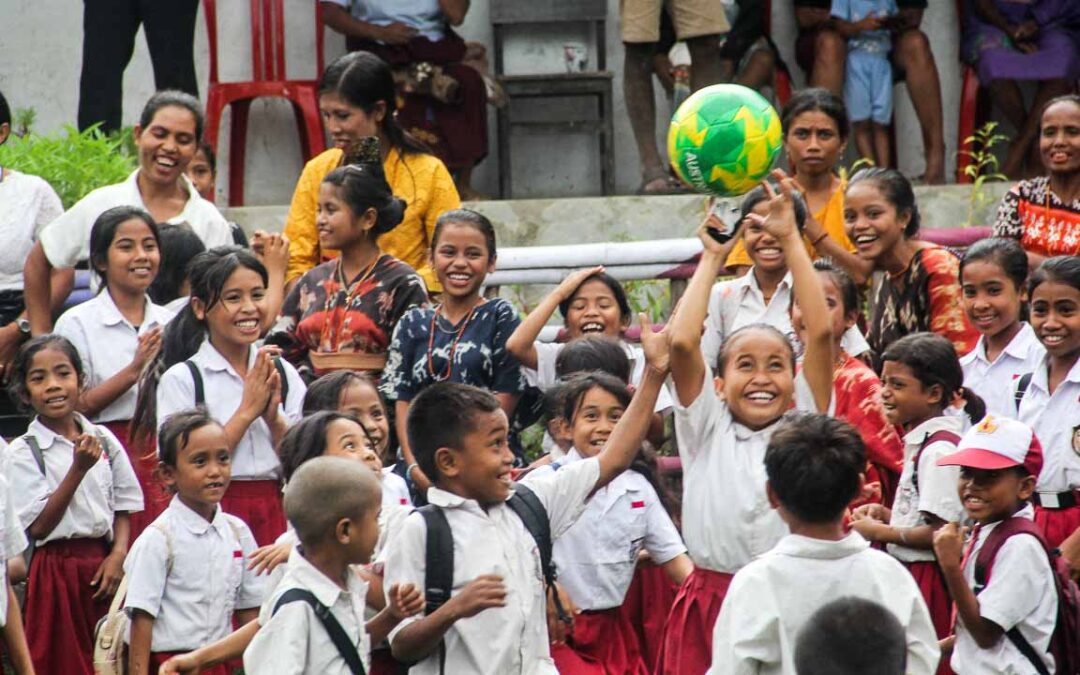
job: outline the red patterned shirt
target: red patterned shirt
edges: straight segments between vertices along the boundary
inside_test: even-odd
[[[874,470],[867,475],[867,482],[872,480],[871,473],[876,473],[882,485],[883,503],[890,504],[902,468],[903,454],[903,442],[895,427],[886,419],[881,396],[881,381],[872,369],[858,359],[845,354],[843,360],[835,369],[833,386],[835,406],[834,416],[852,425],[859,433],[866,447],[868,461]]]
[[[1049,178],[1045,176],[1019,182],[1002,199],[993,230],[994,236],[1013,238],[1019,240],[1026,251],[1049,257],[1061,255],[1080,255],[1080,199],[1065,204],[1049,187]]]

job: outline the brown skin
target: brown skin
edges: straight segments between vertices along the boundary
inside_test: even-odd
[[[972,324],[984,336],[985,356],[992,364],[1021,329],[1020,316],[1022,303],[1026,300],[1026,290],[1017,287],[994,260],[977,260],[967,263],[964,267],[961,281],[965,313]]]
[[[8,609],[5,623],[1,634],[6,656],[12,665],[15,675],[34,675],[34,670],[24,632],[21,613],[18,601],[8,579],[3,580],[4,587],[3,591],[7,596],[7,605]]]
[[[1042,115],[1038,143],[1038,147],[1042,162],[1050,177],[1050,188],[1057,197],[1067,204],[1080,198],[1080,105],[1070,102],[1061,102],[1048,107]],[[1029,267],[1032,271],[1045,260],[1045,256],[1028,251]]]

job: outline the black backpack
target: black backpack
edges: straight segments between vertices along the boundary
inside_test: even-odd
[[[427,538],[425,556],[425,614],[430,615],[450,599],[453,586],[454,552],[452,533],[443,508],[431,504],[416,509],[424,519],[427,530]],[[570,619],[562,606],[554,586],[557,576],[556,569],[552,557],[553,543],[548,516],[546,509],[534,492],[523,484],[515,483],[514,492],[506,503],[509,508],[516,513],[535,541],[540,553],[542,570],[546,589],[553,594],[556,609],[560,620],[569,623]],[[444,674],[446,653],[444,640],[439,647],[439,672]]]

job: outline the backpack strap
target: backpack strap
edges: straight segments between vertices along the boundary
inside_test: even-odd
[[[442,508],[429,504],[417,509],[425,521],[427,537],[425,552],[425,615],[432,614],[450,599],[453,583],[454,555],[452,534],[448,520]],[[444,638],[439,645],[439,674],[445,673],[446,646]]]
[[[515,483],[514,492],[507,502],[507,506],[517,514],[535,541],[540,553],[542,570],[546,588],[551,592],[559,620],[568,624],[572,621],[562,605],[555,587],[557,576],[556,568],[552,559],[553,545],[550,528],[550,522],[546,509],[534,492],[522,483]]]
[[[1019,412],[1020,405],[1033,378],[1033,372],[1023,374],[1019,378],[1014,393],[1014,401],[1017,412]]]
[[[46,475],[46,468],[43,455],[43,452],[36,438],[33,434],[28,433],[21,437],[22,439],[27,445],[43,477]]]
[[[174,561],[174,552],[171,532],[160,521],[156,520],[148,526],[159,531],[165,539],[167,557],[166,562],[166,575],[172,572]]]
[[[273,609],[272,616],[284,605],[293,602],[306,602],[312,609],[329,636],[353,675],[366,675],[362,660],[357,648],[329,608],[319,602],[310,591],[299,588],[291,588],[280,596]]]
[[[191,359],[184,362],[191,374],[194,385],[194,402],[196,406],[201,406],[205,405],[205,393],[203,379],[201,373],[197,365]]]
[[[288,398],[289,386],[287,373],[280,357],[274,357],[273,360],[275,367],[280,377],[281,389],[281,404],[284,408]]]
[[[919,489],[918,482],[918,472],[922,454],[926,447],[938,441],[944,441],[955,445],[959,443],[962,438],[957,434],[947,430],[939,430],[929,434],[925,437],[916,453],[913,461],[912,482],[914,488],[917,494]]]

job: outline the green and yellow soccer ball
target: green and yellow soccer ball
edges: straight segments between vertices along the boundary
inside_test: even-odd
[[[679,106],[670,124],[667,141],[670,160],[680,178],[699,191],[725,197],[742,195],[755,187],[770,171],[782,145],[781,119],[768,101],[754,90],[736,84],[718,84],[701,89],[690,96]]]

